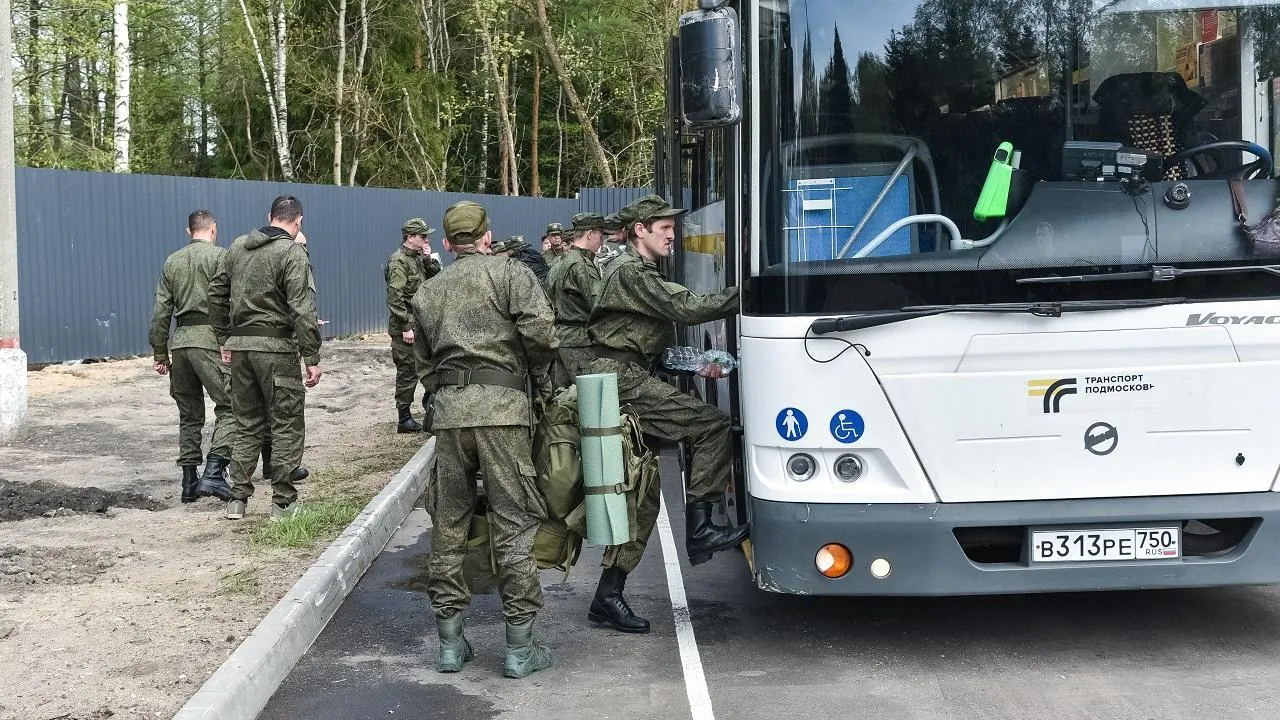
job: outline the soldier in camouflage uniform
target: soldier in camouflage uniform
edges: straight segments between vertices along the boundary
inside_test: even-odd
[[[208,313],[208,286],[224,250],[216,245],[217,227],[213,214],[207,210],[196,210],[189,215],[187,231],[190,241],[187,246],[167,256],[155,294],[155,302],[149,338],[154,354],[154,370],[161,375],[169,374],[171,396],[176,402],[179,413],[179,453],[177,464],[182,468],[181,503],[191,503],[201,496],[215,496],[225,500],[230,496],[225,476],[236,427],[230,400],[230,373],[222,359]],[[205,393],[214,401],[215,422],[207,460],[202,456],[202,433],[205,420]],[[176,317],[176,329],[170,339],[171,320]],[[195,469],[204,461],[203,477]]]
[[[693,325],[728,318],[738,311],[737,287],[702,297],[675,283],[665,281],[657,267],[657,261],[669,255],[674,237],[675,218],[684,213],[652,194],[636,201],[619,213],[628,227],[630,246],[606,267],[588,330],[597,359],[587,368],[590,373],[617,373],[620,404],[638,415],[643,433],[688,444],[693,452],[686,501],[686,549],[693,566],[706,561],[716,552],[739,546],[748,536],[748,527],[726,528],[712,524],[712,503],[729,485],[731,461],[730,420],[722,411],[683,393],[650,375],[664,349],[675,344],[674,323]],[[640,561],[657,518],[660,501],[657,482],[637,509],[638,540],[607,549],[603,560],[604,569],[588,618],[627,632],[649,632],[649,622],[634,615],[622,595],[626,577]],[[717,367],[702,374],[711,379],[722,375]]]
[[[618,213],[605,215],[604,234],[604,240],[597,254],[597,264],[602,264],[622,250],[626,244],[626,237],[625,226]]]
[[[549,258],[555,254],[556,246],[559,246],[561,234],[563,229],[561,223],[551,223],[546,226],[544,234],[541,240],[542,244],[541,249],[543,254]]]
[[[544,599],[532,550],[537,524],[546,517],[546,504],[537,490],[531,454],[532,403],[526,389],[533,378],[544,379],[554,355],[553,313],[533,274],[512,259],[487,255],[492,241],[487,214],[482,206],[466,201],[451,206],[444,216],[445,244],[458,258],[431,282],[430,297],[421,289],[411,302],[429,358],[427,372],[435,391],[431,429],[437,439],[436,477],[426,494],[433,525],[429,591],[440,640],[439,671],[457,673],[473,654],[463,632],[463,613],[470,603],[470,591],[462,572],[468,534],[477,499],[476,474],[483,475],[506,630],[505,675],[519,678],[551,666],[551,651],[533,637],[532,627]]]
[[[412,416],[415,389],[419,383],[420,371],[413,347],[416,341],[416,326],[409,303],[422,284],[440,272],[441,268],[439,261],[431,257],[428,237],[433,231],[422,218],[412,218],[402,225],[402,245],[388,260],[384,273],[387,290],[387,305],[389,312],[388,330],[391,340],[392,359],[396,369],[395,397],[398,413],[397,433],[420,433],[423,428]]]
[[[553,381],[557,387],[567,387],[595,357],[590,350],[591,343],[587,333],[587,323],[602,277],[594,260],[603,240],[602,230],[606,219],[596,213],[581,213],[573,217],[575,239],[565,258],[552,269],[547,286],[556,315],[556,331],[559,347],[557,360],[553,367]]]
[[[302,204],[292,196],[280,196],[272,203],[268,226],[238,238],[224,256],[209,288],[210,317],[220,343],[231,352],[232,402],[239,432],[232,450],[231,474],[232,490],[225,515],[230,519],[242,519],[254,490],[251,478],[263,443],[270,438],[272,457],[270,480],[273,492],[272,519],[287,517],[294,512],[297,493],[292,481],[302,461],[305,438],[305,387],[315,387],[323,374],[318,364],[321,341],[307,252],[294,238],[302,230]],[[306,368],[305,381],[299,363],[299,355]]]
[[[500,243],[496,243],[492,246],[491,254],[514,258],[530,269],[538,280],[541,286],[545,289],[550,269],[546,260],[542,254],[532,249],[522,236],[515,235]]]

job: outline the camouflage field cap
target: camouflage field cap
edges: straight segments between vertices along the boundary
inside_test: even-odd
[[[491,247],[491,252],[495,254],[506,252],[513,252],[518,251],[528,246],[527,242],[522,235],[514,235],[499,243],[494,243]]]
[[[583,212],[572,217],[572,227],[574,231],[578,231],[601,230],[605,228],[605,218],[598,213],[590,212]]]
[[[573,229],[567,230],[562,230],[560,234],[562,242],[567,244],[571,244],[575,239],[575,233]]]
[[[686,213],[686,210],[672,207],[667,201],[656,195],[651,194],[643,197],[630,204],[625,210],[629,208],[634,217],[636,222],[649,222],[660,219],[677,217]]]
[[[640,221],[636,209],[636,205],[634,202],[625,206],[618,211],[617,216],[623,227],[629,231],[634,224]]]
[[[544,233],[544,237],[554,234],[560,233],[564,230],[560,223],[551,223],[548,224]]]
[[[471,201],[461,201],[449,207],[445,214],[443,224],[445,234],[451,243],[459,245],[473,244],[482,237],[489,228],[489,219],[485,210],[481,205]]]
[[[625,224],[616,212],[604,217],[604,225],[603,229],[607,232],[613,233],[623,229]]]
[[[402,232],[403,236],[417,235],[426,236],[436,231],[429,227],[424,219],[419,217],[415,217],[405,222],[402,226]]]

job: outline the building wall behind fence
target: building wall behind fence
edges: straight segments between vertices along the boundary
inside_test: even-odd
[[[235,237],[265,224],[270,202],[278,195],[295,195],[304,205],[305,229],[317,286],[317,303],[326,338],[386,329],[384,264],[400,243],[400,226],[407,218],[420,216],[439,229],[446,207],[460,200],[475,200],[488,208],[495,239],[519,233],[534,242],[549,222],[565,223],[579,211],[611,212],[647,191],[634,189],[584,190],[577,199],[551,199],[192,178],[113,174],[19,168],[17,179],[19,282],[22,346],[31,364],[149,354],[148,334],[156,284],[165,257],[186,244],[185,225],[189,211],[205,207],[217,216],[220,246],[227,247]],[[432,246],[448,262],[436,232]]]

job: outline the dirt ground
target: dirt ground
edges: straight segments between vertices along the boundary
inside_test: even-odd
[[[0,707],[4,720],[73,720],[171,717],[240,643],[323,549],[285,550],[250,540],[254,529],[265,521],[271,489],[261,485],[243,522],[222,519],[222,505],[212,498],[182,506],[176,465],[177,413],[166,379],[155,374],[147,358],[49,367],[29,374],[30,398],[28,417],[13,439],[0,447]],[[322,490],[365,502],[417,451],[425,437],[394,433],[393,372],[386,335],[324,344],[322,383],[307,396],[307,443],[304,462],[313,475],[299,487],[302,502]]]

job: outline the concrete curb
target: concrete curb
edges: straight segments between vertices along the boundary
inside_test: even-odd
[[[386,488],[374,498],[228,658],[177,713],[173,720],[254,720],[309,647],[415,505],[424,490],[430,466],[434,463],[435,443],[434,437],[394,476]]]

